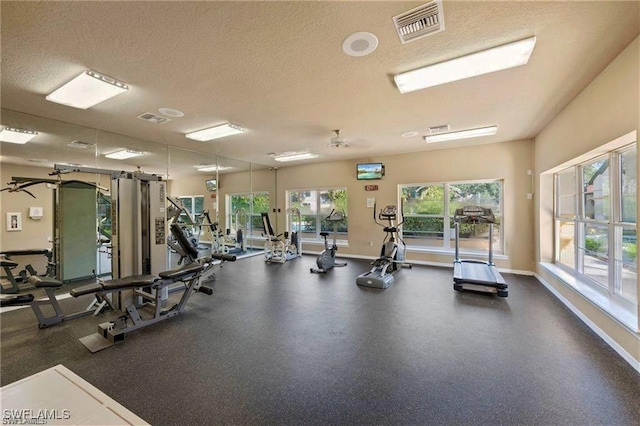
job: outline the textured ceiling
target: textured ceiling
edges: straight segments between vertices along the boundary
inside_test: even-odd
[[[444,1],[445,31],[403,45],[393,27],[392,17],[426,2],[33,2],[1,1],[1,108],[182,148],[267,165],[279,165],[266,153],[311,150],[320,156],[305,163],[349,159],[372,159],[379,155],[421,151],[469,144],[503,142],[532,138],[640,33],[640,3],[636,1],[530,2]],[[402,95],[393,84],[393,74],[535,35],[538,41],[528,65]],[[44,96],[89,68],[128,83],[129,92],[84,111],[48,102]],[[422,138],[429,126],[449,124],[452,130],[498,124],[498,135],[446,144],[426,144]],[[342,40],[357,31],[373,32],[379,39],[378,49],[368,57],[349,57],[342,52]],[[208,142],[193,142],[183,134],[229,121],[244,126],[248,133]],[[135,118],[143,112],[157,113],[162,106],[185,111],[185,116],[158,126]],[[27,144],[31,158],[43,158],[38,150],[53,142],[56,130],[40,135],[40,143]],[[336,149],[327,146],[334,129],[340,129],[350,148]],[[18,148],[1,145],[3,160],[19,156]],[[1,125],[10,125],[11,112],[4,112]],[[416,138],[401,138],[403,132],[418,131]]]

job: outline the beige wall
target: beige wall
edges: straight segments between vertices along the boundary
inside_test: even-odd
[[[36,200],[24,192],[9,193],[7,190],[0,193],[0,217],[1,221],[0,242],[0,251],[35,249],[49,249],[53,246],[47,239],[53,236],[53,191],[43,184],[31,186],[28,190],[35,195]],[[13,177],[29,177],[51,179],[48,173],[51,169],[45,168],[18,166],[3,163],[0,167],[0,172],[2,188],[7,187],[7,183],[11,181]],[[6,223],[6,212],[20,212],[22,217],[22,231],[7,232]],[[28,219],[29,207],[44,207],[44,217],[39,220]]]
[[[27,189],[35,195],[35,199],[24,192],[10,192],[6,191],[0,192],[0,214],[2,219],[0,234],[0,251],[35,249],[52,249],[52,243],[48,240],[53,237],[53,190],[45,184],[36,184]],[[1,163],[0,168],[0,173],[2,188],[8,187],[7,183],[11,181],[13,177],[40,178],[45,179],[56,179],[49,175],[51,168],[20,166],[13,164]],[[79,180],[96,183],[105,188],[110,188],[110,177],[106,175],[100,175],[81,173],[69,173],[61,176],[63,180]],[[22,217],[22,231],[12,232],[6,232],[6,212],[20,212]],[[44,207],[44,216],[41,220],[28,219],[29,207]]]
[[[542,173],[573,159],[621,136],[640,128],[640,91],[639,87],[640,75],[639,59],[640,43],[637,37],[605,70],[556,117],[547,126],[535,139],[534,151],[537,193],[535,225],[536,255],[537,261],[551,261],[553,257],[553,180],[551,175]],[[640,362],[640,339],[637,333],[632,332],[595,307],[556,278],[537,265],[536,272],[577,309],[633,357]]]
[[[277,171],[278,207],[284,210],[286,201],[285,191],[290,190],[312,188],[346,187],[348,192],[349,237],[349,248],[339,249],[345,254],[377,257],[384,234],[372,219],[372,209],[366,207],[366,198],[375,197],[379,205],[398,204],[398,184],[429,183],[486,179],[504,179],[504,213],[505,259],[496,260],[497,267],[530,272],[533,268],[533,258],[532,201],[527,199],[527,193],[532,192],[532,181],[526,170],[532,170],[532,141],[526,140],[453,149],[443,149],[425,152],[370,158],[360,161],[341,161],[301,166],[286,167]],[[364,161],[382,161],[386,169],[384,180],[365,182],[356,180],[356,163]],[[453,254],[444,255],[420,253],[409,253],[407,259],[452,264]],[[364,191],[367,183],[378,185],[379,191]],[[278,216],[278,229],[284,229],[284,214]],[[307,245],[310,251],[319,251],[321,247]]]

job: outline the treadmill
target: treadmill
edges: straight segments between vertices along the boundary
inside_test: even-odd
[[[455,248],[454,271],[454,281],[453,288],[457,291],[463,291],[465,290],[497,294],[500,297],[508,297],[508,286],[504,279],[493,263],[493,250],[492,246],[493,234],[493,226],[495,219],[491,209],[478,206],[466,206],[455,210],[454,220],[455,224]],[[488,262],[477,260],[461,260],[459,257],[459,224],[468,224],[489,223],[489,245]]]

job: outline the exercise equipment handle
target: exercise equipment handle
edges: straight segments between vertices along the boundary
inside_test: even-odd
[[[200,292],[204,293],[208,295],[212,295],[213,293],[213,289],[209,287],[204,286],[200,286],[198,289],[198,292]]]
[[[213,259],[227,261],[233,262],[237,259],[235,255],[223,254],[215,253],[211,255],[212,260]]]

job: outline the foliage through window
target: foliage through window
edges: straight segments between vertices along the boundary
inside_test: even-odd
[[[261,217],[261,213],[265,213],[269,212],[269,192],[258,192],[256,193],[245,193],[229,194],[227,197],[228,202],[226,224],[231,233],[235,234],[238,229],[242,229],[249,237],[261,236],[263,226]]]
[[[626,147],[571,167],[555,174],[555,261],[597,288],[635,304],[637,300],[637,237],[636,214],[637,186],[637,148],[635,143]]]
[[[338,239],[347,241],[348,225],[347,192],[346,188],[335,188],[333,189],[316,189],[288,191],[288,206],[300,209],[301,213],[301,237],[307,240],[323,240],[319,232],[333,232],[333,224],[325,219],[333,209],[339,212],[344,212],[345,216],[344,220],[337,223]]]
[[[199,218],[204,211],[204,196],[178,196],[177,198],[181,201],[184,206],[187,213],[181,213],[178,220],[184,230],[190,235],[197,235],[200,231],[197,223]]]
[[[481,206],[487,208],[491,208],[496,218],[493,239],[496,252],[502,252],[501,229],[502,181],[484,181],[479,182],[424,184],[401,185],[400,190],[400,195],[404,217],[404,223],[402,227],[402,236],[408,247],[413,249],[428,248],[450,250],[454,245],[454,224],[453,220],[456,209],[466,206]],[[488,250],[489,228],[487,224],[460,224],[460,247],[473,250]]]

